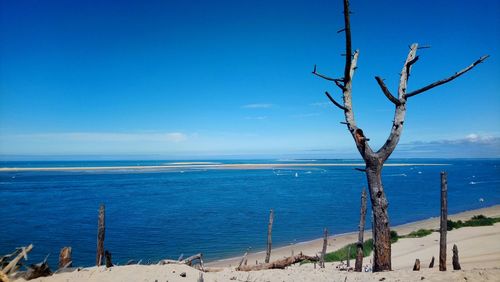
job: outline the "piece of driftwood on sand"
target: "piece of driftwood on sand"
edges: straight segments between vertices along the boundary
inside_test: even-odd
[[[193,261],[198,260],[199,260],[200,264],[200,270],[203,271],[205,270],[204,265],[203,259],[203,255],[202,253],[198,253],[183,260],[172,260],[166,259],[162,260],[158,263],[159,265],[170,264],[184,264],[190,266],[194,265],[193,264]]]
[[[279,259],[269,263],[265,263],[257,265],[247,266],[241,266],[236,269],[236,270],[241,271],[254,271],[270,269],[283,269],[293,264],[301,262],[305,260],[314,261],[318,261],[320,257],[316,256],[308,256],[301,253],[299,254],[294,256],[286,257],[282,259]]]

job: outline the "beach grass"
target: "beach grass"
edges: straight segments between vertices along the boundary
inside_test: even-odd
[[[410,232],[409,234],[405,235],[399,236],[399,238],[419,238],[427,236],[431,234],[435,230],[427,229],[418,229],[420,230]]]
[[[460,228],[465,227],[485,226],[489,226],[493,225],[498,222],[500,222],[500,218],[493,218],[485,216],[481,214],[482,215],[476,215],[471,218],[471,219],[464,221],[459,220],[457,221],[448,220],[447,223],[447,230],[449,231]]]

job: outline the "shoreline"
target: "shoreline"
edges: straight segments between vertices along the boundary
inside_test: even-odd
[[[372,282],[389,281],[497,281],[500,276],[500,243],[500,223],[491,226],[465,227],[449,231],[447,237],[447,260],[446,265],[449,271],[439,271],[438,261],[433,268],[427,265],[432,258],[439,258],[439,232],[434,232],[427,236],[419,238],[401,238],[395,243],[391,245],[392,253],[392,271],[384,272],[350,272],[338,270],[339,262],[327,262],[324,268],[318,268],[313,264],[295,264],[282,269],[275,269],[245,272],[234,270],[241,257],[235,258],[238,262],[229,267],[227,258],[220,267],[209,262],[205,272],[184,264],[160,264],[142,265],[137,264],[108,267],[103,266],[95,267],[73,268],[59,272],[51,276],[36,278],[40,282],[66,282],[107,281],[112,282],[137,281],[154,282],[161,281],[186,282],[253,281],[265,282],[276,281],[300,281],[323,282],[368,281]],[[483,214],[492,217],[500,216],[500,204],[494,206],[461,212],[448,216],[453,220],[468,219],[473,215]],[[440,225],[436,217],[397,226],[393,228],[402,234],[420,228],[434,228]],[[329,239],[334,245],[328,247],[328,252],[343,246],[341,238],[350,237],[357,241],[357,232],[352,232],[347,234],[342,234]],[[459,249],[461,270],[453,270],[451,249],[456,244]],[[279,257],[279,252],[283,250],[290,251],[289,247],[273,249],[271,261]],[[421,261],[421,268],[418,272],[412,270],[416,258]],[[26,282],[21,275],[13,275],[12,281]],[[372,255],[364,258],[363,265],[371,264]],[[250,266],[254,263],[249,256],[247,261]],[[305,242],[305,245],[313,244],[316,240]],[[369,235],[370,229],[364,234]],[[266,253],[259,252],[262,256]],[[351,266],[355,261],[351,260]]]
[[[321,250],[323,242],[323,237],[311,240],[298,242],[292,245],[273,248],[271,254],[271,261],[284,257],[290,256],[292,253],[297,254],[301,252],[307,255],[315,256]],[[398,225],[391,228],[391,230],[395,230],[399,235],[404,235],[419,229],[439,229],[439,216]],[[454,214],[448,215],[448,219],[456,221],[470,219],[472,216],[482,214],[489,217],[500,217],[500,206],[499,204],[478,209],[468,210]],[[335,234],[328,237],[328,248],[327,252],[331,252],[339,249],[348,244],[357,242],[358,231],[346,232],[348,233]],[[210,267],[231,267],[236,265],[241,261],[241,256],[237,257],[231,257],[220,259],[205,263]],[[247,258],[249,262],[253,262],[257,261],[260,263],[264,261],[265,255],[265,250],[258,250],[248,254]],[[364,236],[365,241],[372,238],[372,233],[371,229],[365,229]],[[244,250],[241,251],[243,256]]]
[[[35,171],[106,171],[129,170],[151,170],[174,169],[218,169],[222,170],[227,169],[244,169],[248,170],[257,169],[272,169],[289,168],[312,167],[362,167],[366,165],[363,163],[286,163],[288,164],[270,163],[254,164],[250,163],[246,164],[173,164],[169,165],[134,166],[131,166],[83,167],[6,167],[0,168],[0,172],[12,172]],[[425,166],[448,166],[452,164],[432,163],[390,163],[383,165],[389,167]]]

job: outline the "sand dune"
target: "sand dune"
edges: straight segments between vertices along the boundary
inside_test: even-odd
[[[339,263],[327,263],[325,269],[315,269],[313,264],[295,265],[283,270],[272,270],[249,272],[238,272],[228,265],[234,265],[238,258],[214,262],[209,264],[212,268],[220,268],[219,272],[203,273],[204,281],[345,281],[494,281],[500,281],[500,223],[492,226],[462,228],[448,232],[448,271],[442,273],[437,269],[439,250],[439,236],[437,232],[423,238],[401,239],[392,246],[392,259],[394,271],[379,273],[359,273],[339,271],[336,267]],[[108,269],[104,267],[92,267],[66,273],[61,273],[45,278],[39,278],[33,281],[75,282],[87,281],[198,281],[201,274],[197,269],[182,265],[147,265],[132,265],[130,266],[119,266]],[[308,242],[273,250],[272,259],[290,255],[292,250],[296,253],[300,251],[311,254],[317,253],[321,245],[320,239]],[[400,226],[394,228],[402,235],[421,228],[437,228],[439,224],[437,217],[430,219]],[[500,216],[500,204],[493,207],[461,213],[449,217],[454,220],[467,219],[476,214],[483,214],[489,216]],[[347,234],[330,238],[329,245],[329,251],[339,248],[346,244],[356,240],[356,234]],[[453,243],[458,245],[462,270],[458,271],[452,271],[451,260]],[[262,261],[264,253],[257,253],[249,255],[249,263],[257,260]],[[416,258],[420,259],[422,266],[421,271],[416,272],[411,269]],[[432,256],[437,257],[434,269],[427,268]],[[365,258],[365,263],[369,262],[371,258]],[[179,276],[184,272],[186,277]],[[370,232],[365,232],[368,238]]]

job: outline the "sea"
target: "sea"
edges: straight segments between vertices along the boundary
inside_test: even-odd
[[[90,266],[95,265],[98,211],[100,204],[104,204],[106,211],[105,249],[111,252],[114,264],[125,264],[130,260],[153,263],[166,258],[173,259],[202,252],[206,262],[242,255],[246,251],[256,252],[265,250],[270,209],[274,209],[273,247],[287,246],[321,237],[325,226],[332,235],[356,231],[359,221],[360,193],[367,185],[365,175],[351,166],[315,166],[327,163],[344,164],[359,163],[362,168],[360,160],[300,159],[295,160],[206,160],[197,164],[181,163],[177,161],[36,161],[0,162],[0,168],[88,167],[90,169],[51,171],[0,171],[0,255],[13,252],[16,247],[34,245],[28,263],[40,263],[47,255],[51,267],[56,268],[59,252],[62,247],[71,246],[73,251],[73,264],[77,266]],[[500,204],[500,159],[392,159],[388,163],[413,165],[384,167],[382,177],[389,204],[390,225],[394,226],[440,215],[440,171],[446,171],[448,175],[448,192],[449,214]],[[203,168],[200,164],[242,164],[247,163],[285,164],[293,163],[299,166],[282,168],[238,169]],[[133,166],[155,166],[177,164],[176,168],[134,169]],[[127,167],[123,169],[96,170],[92,167]],[[371,225],[371,215],[367,214],[367,230]]]

